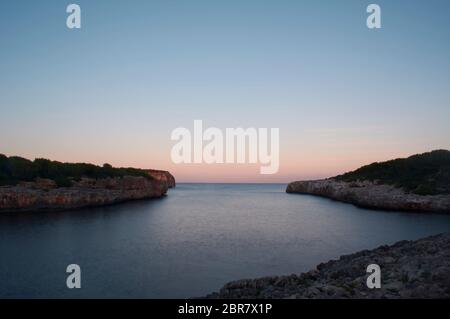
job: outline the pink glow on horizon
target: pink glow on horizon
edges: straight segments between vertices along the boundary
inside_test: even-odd
[[[24,153],[14,153],[8,152],[4,154],[8,156],[18,155],[32,160],[37,157],[42,157],[63,162],[84,162],[100,165],[108,163],[116,167],[127,167],[160,169],[170,171],[175,177],[178,183],[189,182],[204,183],[285,183],[296,180],[320,179],[330,177],[347,172],[377,161],[383,161],[403,157],[407,157],[414,154],[426,152],[433,149],[415,149],[398,151],[387,149],[383,151],[379,149],[371,149],[371,151],[355,150],[345,150],[329,152],[316,150],[308,152],[297,152],[293,151],[280,154],[280,168],[278,174],[268,175],[259,175],[259,164],[173,164],[168,157],[161,154],[148,154],[144,152],[130,152],[124,155],[114,152],[101,154],[93,152],[89,154],[64,152],[65,153],[51,152],[38,154]]]

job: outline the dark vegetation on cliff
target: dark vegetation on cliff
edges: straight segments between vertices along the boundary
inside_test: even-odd
[[[70,187],[72,184],[72,180],[79,180],[83,177],[92,178],[96,179],[110,177],[137,176],[145,177],[151,180],[151,177],[143,170],[132,168],[114,168],[108,164],[101,166],[83,163],[64,163],[41,158],[31,161],[20,157],[14,156],[8,157],[0,153],[0,186],[9,185],[15,185],[22,181],[33,181],[37,178],[44,178],[54,180],[58,187]]]
[[[410,192],[421,195],[450,194],[450,151],[446,150],[438,150],[430,152],[411,156],[407,158],[390,160],[390,161],[373,163],[362,167],[354,171],[343,174],[335,177],[336,180],[351,182],[359,180],[367,180],[381,184],[387,184],[402,188]]]

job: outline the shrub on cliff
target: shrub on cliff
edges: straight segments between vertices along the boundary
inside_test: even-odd
[[[110,177],[137,176],[142,176],[150,179],[151,177],[143,170],[131,168],[113,168],[110,164],[105,164],[101,167],[96,165],[83,163],[64,163],[41,158],[31,161],[24,158],[14,156],[10,157],[0,154],[0,185],[15,185],[21,181],[33,181],[37,178],[45,178],[54,180],[59,187],[68,187],[72,185],[71,180],[78,180],[84,177],[92,178],[96,179]]]
[[[430,152],[411,156],[407,158],[397,159],[379,163],[374,163],[362,167],[354,171],[334,177],[338,180],[350,182],[358,180],[367,180],[378,183],[392,185],[403,188],[408,191],[418,194],[423,195],[450,194],[450,151],[446,150],[438,150]]]

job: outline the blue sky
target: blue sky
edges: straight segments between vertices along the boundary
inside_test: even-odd
[[[71,1],[80,5],[82,10],[82,29],[70,30],[65,26],[67,1],[1,1],[0,6],[0,153],[30,157],[45,157],[64,161],[109,162],[114,165],[173,169],[183,180],[223,180],[219,167],[175,167],[170,160],[170,131],[179,126],[191,128],[194,119],[202,119],[206,126],[225,127],[280,127],[281,171],[272,179],[282,181],[297,178],[314,178],[342,172],[368,162],[441,148],[450,148],[450,1],[361,1],[109,1]],[[366,6],[373,2],[382,8],[382,30],[369,30],[366,26]],[[225,173],[229,181],[242,180],[242,173],[237,169],[235,174]],[[256,167],[243,180],[259,181]]]

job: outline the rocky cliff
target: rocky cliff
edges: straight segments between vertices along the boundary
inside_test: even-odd
[[[348,298],[450,298],[450,234],[442,234],[415,241],[402,241],[390,246],[382,246],[376,249],[362,251],[354,254],[342,256],[338,260],[334,260],[318,265],[316,269],[299,275],[279,276],[242,280],[231,282],[225,285],[219,292],[210,294],[206,298],[331,298],[335,299]],[[368,289],[366,282],[369,275],[366,271],[369,264],[376,264],[380,266],[381,272],[381,289]]]
[[[125,176],[123,177],[112,177],[99,179],[83,178],[77,181],[73,181],[71,187],[57,187],[53,180],[45,179],[37,179],[33,182],[22,182],[14,186],[0,186],[0,212],[28,211],[51,210],[62,210],[93,206],[98,206],[112,204],[130,200],[160,197],[166,194],[170,183],[161,181],[155,178],[148,178],[140,176]]]
[[[369,208],[391,210],[434,212],[450,212],[450,195],[446,194],[440,195],[418,195],[390,185],[376,183],[368,181],[359,181],[351,182],[339,181],[333,178],[328,179],[311,181],[300,181],[289,183],[285,192],[290,193],[309,194],[322,196],[336,200],[353,204],[357,206]]]
[[[174,177],[171,173],[167,171],[159,170],[148,169],[144,171],[149,174],[152,177],[159,181],[163,182],[167,184],[168,188],[172,188],[176,186],[175,178]]]

